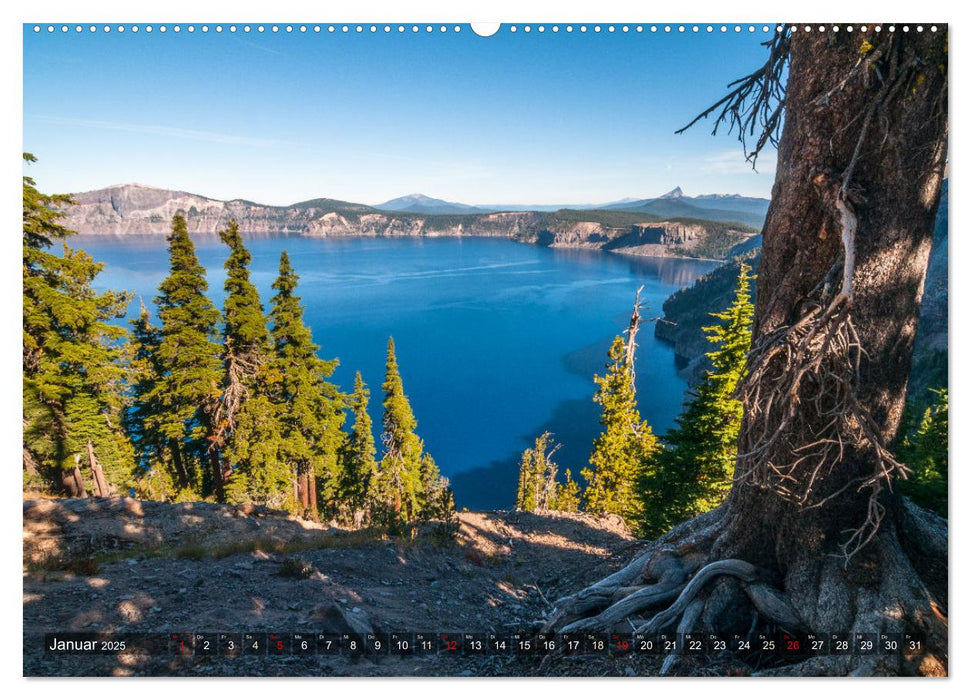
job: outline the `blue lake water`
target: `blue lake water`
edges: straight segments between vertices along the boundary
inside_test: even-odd
[[[636,288],[644,284],[645,317],[659,315],[664,298],[716,266],[712,262],[664,258],[635,258],[590,251],[551,249],[499,239],[319,239],[283,236],[245,239],[253,257],[252,276],[267,306],[281,251],[286,249],[300,278],[298,292],[306,308],[305,317],[324,358],[340,358],[333,380],[349,390],[357,369],[372,390],[371,413],[378,427],[387,336],[394,335],[404,384],[418,420],[418,432],[445,475],[452,479],[458,505],[478,509],[508,508],[514,501],[519,454],[544,430],[551,430],[563,448],[557,453],[559,466],[579,474],[599,429],[593,374],[602,371],[611,339],[626,328]],[[96,281],[99,288],[127,289],[142,297],[149,308],[168,269],[165,239],[161,236],[83,237],[72,240],[107,265]],[[669,427],[680,410],[686,384],[677,374],[673,349],[653,337],[653,327],[645,324],[640,334],[636,368],[640,410],[658,434]],[[212,300],[222,307],[226,247],[214,236],[193,236],[199,257],[207,269]],[[137,296],[129,313],[138,312]]]

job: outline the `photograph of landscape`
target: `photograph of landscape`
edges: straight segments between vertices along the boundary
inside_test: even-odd
[[[558,677],[948,676],[948,28],[946,24],[707,25],[587,24],[43,24],[23,24],[23,676],[331,676]]]

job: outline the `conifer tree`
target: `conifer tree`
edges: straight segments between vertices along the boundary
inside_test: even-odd
[[[362,520],[377,466],[375,458],[376,450],[371,419],[368,413],[369,391],[359,371],[355,375],[354,389],[349,401],[354,420],[353,428],[346,442],[343,457],[341,499],[344,506],[358,524]]]
[[[732,304],[723,312],[711,314],[721,322],[706,328],[707,338],[717,348],[708,354],[712,367],[692,394],[692,398],[672,429],[663,438],[665,447],[649,458],[639,484],[644,507],[641,529],[648,538],[663,533],[679,522],[717,507],[724,499],[731,487],[737,451],[737,443],[743,408],[733,394],[745,369],[746,355],[750,344],[753,307],[750,299],[751,267],[742,263]]]
[[[157,410],[145,423],[165,444],[174,480],[183,498],[197,496],[222,498],[223,470],[217,446],[213,442],[215,431],[214,420],[220,397],[224,374],[219,333],[220,312],[207,297],[208,283],[188,233],[185,216],[178,214],[173,217],[171,232],[168,237],[170,272],[160,285],[156,302],[161,323],[161,338],[157,346],[157,362],[161,372],[147,398]]]
[[[948,392],[946,388],[931,390],[936,398],[933,404],[925,410],[919,425],[914,433],[905,437],[897,455],[898,459],[908,466],[912,471],[907,480],[898,481],[899,491],[921,506],[932,509],[944,518],[948,518]]]
[[[222,396],[214,417],[215,430],[214,441],[224,456],[226,463],[224,472],[228,480],[226,497],[231,502],[253,501],[283,505],[290,495],[290,472],[280,457],[281,439],[277,407],[271,399],[272,387],[279,379],[278,369],[270,364],[272,348],[258,291],[250,280],[249,267],[251,257],[242,240],[237,222],[233,220],[218,234],[231,251],[225,263],[227,275],[225,283],[223,365],[225,370]]]
[[[311,331],[303,321],[303,307],[299,297],[294,294],[299,278],[291,266],[289,257],[285,251],[281,254],[279,274],[272,286],[276,293],[271,302],[270,320],[273,351],[271,366],[274,378],[273,398],[278,407],[278,417],[281,440],[280,456],[289,469],[294,506],[313,513],[320,507],[331,513],[336,512],[340,478],[337,455],[342,446],[343,399],[336,386],[326,381],[337,367],[337,360],[322,361],[318,355],[319,347],[313,341]]]
[[[556,509],[559,486],[557,480],[558,466],[552,457],[560,446],[558,445],[551,447],[552,434],[548,431],[536,438],[533,447],[525,449],[521,457],[519,480],[516,502],[516,509],[526,511]]]
[[[557,486],[556,495],[553,507],[554,510],[565,512],[578,512],[580,508],[581,497],[580,496],[580,488],[576,481],[573,480],[571,470],[567,469],[565,473],[565,481]]]
[[[152,491],[152,500],[163,500],[175,494],[176,490],[172,472],[164,467],[169,462],[167,442],[154,428],[153,417],[159,412],[159,405],[153,397],[154,390],[163,372],[158,352],[161,341],[161,332],[152,322],[144,303],[140,298],[140,313],[131,323],[129,349],[131,405],[125,415],[125,425],[132,442],[140,474],[139,484],[147,483],[148,475],[152,475],[157,486]]]
[[[443,501],[443,492],[449,488],[449,480],[442,476],[436,462],[429,453],[422,451],[419,468],[418,516],[421,520],[426,521],[442,517],[441,509]]]
[[[105,495],[104,488],[124,486],[132,476],[135,458],[121,424],[124,410],[124,330],[108,321],[123,316],[131,296],[119,292],[96,293],[91,286],[103,266],[83,251],[68,247],[64,240],[73,233],[58,222],[64,215],[53,208],[71,202],[67,197],[41,194],[30,177],[23,177],[23,452],[25,481],[41,488],[63,488],[71,495],[86,495],[86,483],[98,482],[97,495]],[[58,256],[47,249],[60,240],[63,252]],[[91,482],[82,474],[82,465],[92,470]],[[33,156],[24,153],[25,162],[34,162]]]
[[[585,510],[597,514],[614,513],[628,520],[635,520],[640,515],[640,501],[636,486],[644,464],[657,449],[657,441],[648,424],[641,418],[637,407],[633,371],[633,353],[628,351],[628,345],[621,336],[617,336],[609,349],[606,375],[594,377],[598,388],[593,399],[602,407],[600,423],[603,427],[602,433],[596,438],[590,458],[590,466],[580,471],[587,485],[584,494]]]
[[[390,528],[394,528],[418,518],[421,503],[423,443],[415,432],[417,425],[408,397],[405,393],[396,357],[394,339],[389,337],[387,349],[386,372],[382,387],[385,397],[383,403],[382,439],[384,450],[375,481],[374,496],[381,520]]]

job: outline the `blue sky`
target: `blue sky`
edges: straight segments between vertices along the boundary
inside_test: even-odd
[[[679,34],[593,31],[511,33],[506,25],[495,37],[478,37],[465,25],[460,32],[382,32],[291,33],[169,32],[57,32],[35,34],[30,25],[24,27],[24,148],[40,158],[29,170],[44,191],[75,192],[128,182],[185,190],[218,198],[240,197],[268,204],[285,204],[320,196],[373,204],[414,191],[465,203],[591,203],[657,195],[679,185],[689,194],[716,192],[768,196],[774,175],[775,153],[763,153],[758,174],[752,172],[734,135],[711,136],[711,123],[701,123],[680,137],[673,132],[724,93],[726,84],[764,61],[763,32]]]

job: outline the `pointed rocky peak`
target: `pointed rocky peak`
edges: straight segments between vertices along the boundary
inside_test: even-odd
[[[666,193],[661,195],[658,199],[676,199],[684,197],[684,193],[679,185],[672,190]]]

